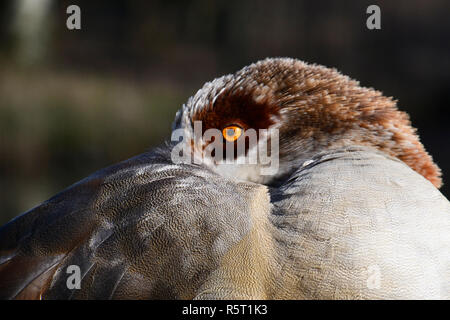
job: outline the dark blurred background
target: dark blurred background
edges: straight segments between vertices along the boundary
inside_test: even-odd
[[[171,123],[176,111],[204,82],[227,73],[231,73],[250,63],[269,56],[288,56],[332,67],[360,81],[362,85],[372,87],[398,99],[399,108],[408,112],[426,147],[443,170],[445,186],[440,190],[449,198],[450,192],[450,111],[450,2],[446,0],[372,1],[208,1],[117,1],[1,0],[0,5],[0,224],[47,199],[52,195],[96,170],[143,152],[160,143],[169,135]],[[366,9],[372,3],[381,7],[381,30],[367,30],[366,25]],[[81,30],[66,29],[67,7],[76,3],[81,9]]]

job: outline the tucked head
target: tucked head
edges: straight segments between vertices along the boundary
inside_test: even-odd
[[[177,113],[173,129],[181,129],[185,134],[185,146],[189,147],[195,158],[202,158],[204,163],[212,169],[224,175],[255,182],[269,183],[281,175],[287,174],[308,160],[316,153],[327,149],[353,145],[372,146],[403,161],[438,187],[441,185],[440,171],[422,145],[415,130],[411,125],[407,114],[397,109],[395,101],[370,88],[362,88],[358,83],[335,70],[316,65],[310,65],[296,59],[279,58],[263,60],[244,68],[232,75],[227,75],[207,83]],[[271,165],[260,161],[262,145],[266,147],[268,159],[277,162],[278,169],[272,174],[264,174],[263,169]],[[233,150],[231,158],[236,161],[231,164],[226,164],[228,150]],[[256,155],[257,163],[244,160]],[[207,148],[215,143],[215,148]]]

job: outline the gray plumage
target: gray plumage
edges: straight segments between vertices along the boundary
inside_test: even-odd
[[[189,299],[195,297],[197,290],[217,267],[225,253],[243,237],[247,234],[251,226],[252,203],[261,197],[268,202],[268,196],[264,188],[250,183],[233,183],[203,168],[190,165],[175,165],[170,162],[170,155],[165,149],[145,154],[100,171],[87,178],[12,221],[0,230],[0,298],[51,299]],[[68,289],[66,282],[69,275],[65,272],[70,265],[80,266],[82,276],[81,289]]]
[[[274,238],[285,270],[279,272],[281,280],[274,281],[281,287],[279,298],[336,299],[450,299],[450,207],[450,203],[433,185],[402,162],[371,148],[357,147],[349,147],[321,153],[314,157],[312,163],[296,171],[288,182],[279,189],[273,190],[272,199],[275,209],[269,218],[274,227]]]

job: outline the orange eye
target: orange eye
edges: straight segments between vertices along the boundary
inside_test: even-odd
[[[242,132],[242,128],[238,126],[234,125],[233,125],[225,127],[222,131],[223,135],[223,136],[227,141],[231,142],[235,141],[241,136]]]

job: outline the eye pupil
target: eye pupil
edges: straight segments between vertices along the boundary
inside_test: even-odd
[[[230,142],[237,140],[240,136],[242,132],[242,129],[238,126],[229,126],[223,129],[223,135],[226,140]]]

